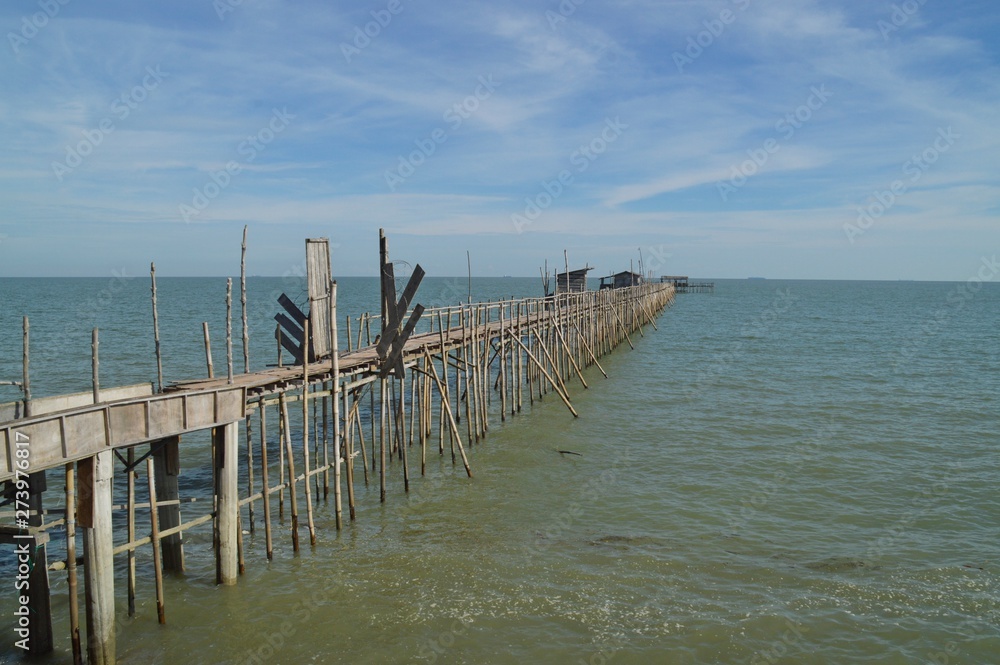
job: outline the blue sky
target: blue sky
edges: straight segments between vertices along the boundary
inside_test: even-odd
[[[649,270],[715,277],[965,280],[1000,249],[1000,194],[996,165],[1000,150],[1000,7],[993,0],[884,2],[793,0],[486,2],[374,0],[339,8],[334,3],[264,0],[191,0],[154,4],[119,1],[36,0],[4,2],[0,14],[5,36],[0,55],[0,175],[0,276],[144,274],[153,259],[162,275],[222,275],[237,272],[242,225],[250,225],[250,273],[279,276],[302,262],[304,237],[331,237],[335,275],[375,275],[378,227],[388,229],[393,257],[421,263],[430,275],[464,275],[467,249],[476,275],[535,275],[544,260],[561,265],[564,248],[575,266],[587,262],[601,274],[624,268],[642,252]]]

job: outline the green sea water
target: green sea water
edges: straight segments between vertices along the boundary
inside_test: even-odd
[[[575,420],[553,393],[501,424],[495,415],[487,439],[469,450],[474,479],[435,452],[406,495],[398,464],[391,469],[387,503],[358,478],[358,519],[337,533],[331,502],[316,505],[317,545],[293,555],[288,521],[277,527],[274,561],[264,556],[263,528],[246,535],[247,572],[235,587],[217,588],[209,529],[185,534],[186,574],[166,577],[167,626],[157,625],[150,550],[140,551],[137,614],[126,617],[124,559],[118,561],[119,659],[124,663],[1000,663],[1000,286],[994,284],[721,280],[712,294],[680,294],[674,306],[602,363],[610,378],[591,367],[586,390],[574,380],[569,393],[581,417]],[[37,396],[90,388],[90,328],[100,326],[102,386],[155,380],[148,279],[101,280],[0,280],[0,380],[20,378],[21,315],[32,316],[32,389]],[[225,371],[225,282],[218,279],[161,279],[159,294],[166,381],[205,375],[200,322],[211,325],[216,371]],[[253,278],[249,282],[253,368],[274,361],[273,296],[280,290],[301,301],[301,279]],[[183,448],[182,494],[206,496],[206,442],[193,438]],[[52,573],[58,652],[43,662],[70,663],[65,574]],[[539,294],[538,279],[474,279],[473,299]],[[376,309],[376,279],[340,279],[341,313]],[[452,304],[467,297],[465,279],[427,278],[417,299],[426,305]],[[15,662],[12,583],[0,584],[0,662]],[[48,486],[58,495],[62,481],[54,476]]]

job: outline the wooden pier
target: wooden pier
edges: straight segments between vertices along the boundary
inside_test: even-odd
[[[687,293],[714,292],[715,282],[690,282],[688,276],[661,276],[660,281],[663,283],[669,284],[674,287],[675,293]]]
[[[127,558],[128,614],[133,616],[138,588],[134,552],[150,545],[155,569],[154,590],[159,623],[168,620],[162,575],[184,571],[184,531],[212,522],[217,584],[235,585],[246,564],[245,528],[253,539],[263,527],[264,555],[273,558],[275,538],[288,538],[297,552],[304,538],[316,545],[314,510],[333,510],[337,530],[356,518],[355,483],[378,483],[383,503],[388,483],[400,483],[405,491],[425,473],[428,455],[447,455],[472,478],[468,449],[484,440],[491,427],[551,393],[576,417],[569,385],[588,387],[583,370],[594,365],[607,377],[598,360],[643,331],[673,301],[675,289],[671,283],[646,283],[630,287],[426,309],[412,304],[423,272],[418,265],[407,287],[397,299],[386,237],[380,236],[381,312],[337,320],[337,284],[330,279],[329,247],[324,238],[306,241],[310,311],[300,312],[283,302],[276,337],[278,366],[251,373],[246,318],[245,260],[240,287],[243,318],[243,372],[233,372],[233,334],[228,332],[226,375],[216,376],[208,352],[207,377],[164,385],[160,368],[158,386],[101,387],[99,369],[99,330],[93,333],[93,391],[33,400],[30,393],[29,324],[24,319],[24,400],[0,408],[0,476],[11,511],[0,513],[0,541],[25,554],[30,591],[23,643],[34,655],[53,650],[48,578],[50,571],[68,575],[70,639],[75,662],[115,663],[115,556]],[[190,434],[211,432],[212,501],[200,516],[180,515],[199,505],[180,495],[181,448]],[[66,560],[49,562],[45,551],[57,526],[65,537]],[[111,495],[116,473],[126,475],[124,504],[116,506]],[[126,543],[115,543],[113,513],[125,513]],[[158,368],[160,364],[154,267],[151,271],[154,330]],[[80,566],[84,577],[84,628],[78,615]],[[57,490],[66,509],[44,508]]]

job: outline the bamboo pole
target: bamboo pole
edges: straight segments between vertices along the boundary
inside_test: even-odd
[[[559,373],[559,368],[550,352],[543,343],[541,347],[544,356],[548,361],[553,370],[555,378],[553,386],[556,391],[560,392],[568,397],[568,391],[564,382]],[[553,335],[553,344],[556,344],[555,338]],[[558,354],[558,349],[555,350]]]
[[[151,276],[152,306],[153,317],[155,354],[157,363],[158,391],[162,393],[163,387],[163,377],[161,347],[158,320],[157,293],[155,270],[155,263],[151,263],[151,268],[150,272]]]
[[[134,541],[136,536],[135,521],[136,499],[135,494],[135,475],[134,468],[135,460],[134,447],[129,447],[127,453],[127,467],[126,471],[127,485],[127,535],[129,542]],[[127,586],[128,616],[134,617],[136,609],[135,605],[136,595],[136,561],[134,549],[129,549],[127,555]]]
[[[359,408],[360,404],[360,398],[357,398],[353,407],[353,420],[356,425],[361,451],[365,485],[368,486],[370,481],[369,476],[367,455],[362,421]],[[374,448],[373,453],[374,456]]]
[[[348,391],[342,390],[341,395],[345,417],[345,423],[344,430],[346,445],[345,451],[346,463],[346,469],[348,496],[348,503],[350,520],[354,521],[356,517],[353,464],[353,438],[351,434],[352,429],[351,424],[347,421],[349,412],[348,405]]]
[[[460,322],[462,334],[462,350],[461,357],[463,361],[463,368],[465,383],[465,412],[467,440],[471,448],[473,444],[472,400],[473,398],[473,386],[471,380],[470,353],[471,341],[468,335],[466,321],[466,309],[463,307],[460,311]]]
[[[255,501],[253,498],[255,495],[255,479],[253,449],[253,443],[252,420],[248,416],[245,421],[245,434],[247,446],[247,481],[249,502],[248,507],[249,530],[250,534],[255,534]]]
[[[66,542],[70,630],[73,659],[74,665],[82,665],[83,661],[79,617],[78,580],[76,554],[76,505],[74,464],[70,463],[65,465]]]
[[[264,509],[266,551],[268,560],[273,560],[273,550],[271,520],[271,509],[270,498],[271,490],[269,478],[267,440],[266,405],[262,403],[259,410],[260,426],[260,442],[261,454],[262,494]]]
[[[609,378],[603,367],[600,364],[597,358],[585,337],[580,330],[579,326],[576,326],[577,331],[580,335],[579,339],[581,340],[582,344],[589,354],[594,363],[605,377],[605,378]]]
[[[283,392],[279,394],[278,402],[279,406],[278,421],[279,438],[278,442],[279,458],[279,521],[283,521],[284,517],[284,501],[285,475],[285,423],[284,416],[285,410],[282,404],[286,394]]]
[[[250,374],[249,339],[248,314],[247,307],[247,278],[246,269],[247,237],[248,227],[246,224],[243,231],[243,236],[241,256],[241,294],[242,326],[243,355],[244,359],[244,374]],[[252,520],[251,518],[251,533],[252,531]],[[252,513],[252,502],[251,504],[251,515]]]
[[[290,422],[287,404],[282,393],[279,398],[282,419],[284,423],[285,455],[287,459],[289,478],[289,491],[291,506],[291,521],[293,548],[294,553],[299,551],[298,514],[295,485],[297,481],[295,471]]]
[[[28,418],[31,414],[31,394],[30,371],[30,326],[29,317],[23,316],[23,351],[22,374],[22,381],[24,405],[24,416]]]
[[[612,306],[611,310],[615,317],[619,325],[624,336],[632,350],[636,349],[635,348],[628,334],[628,332],[623,322],[616,309]]]
[[[203,322],[203,334],[208,377],[210,379],[214,378],[214,370],[209,329],[208,321]]]
[[[500,386],[500,395],[501,401],[500,412],[501,422],[506,421],[507,393],[507,373],[506,346],[505,335],[499,334],[499,374],[498,378]],[[502,301],[499,306],[498,318],[501,332],[505,329],[505,324],[504,307]]]
[[[316,539],[311,492],[310,473],[309,432],[310,425],[309,412],[309,365],[311,333],[311,320],[307,319],[304,329],[303,340],[303,387],[302,408],[303,430],[302,439],[303,443],[304,483],[305,498],[307,517],[307,524],[311,546],[315,547]]]
[[[277,323],[275,331],[275,336],[277,344],[277,364],[278,368],[283,367],[283,353],[282,334],[281,325]]]
[[[458,427],[451,409],[451,405],[448,401],[444,401],[446,411],[449,417],[457,443],[468,477],[471,478],[472,474],[460,437],[458,435]],[[441,381],[439,377],[428,352],[425,347],[424,352],[434,379],[438,386],[439,392],[443,394],[443,389],[441,385]]]
[[[515,340],[525,351],[526,355],[534,362],[539,369],[548,379],[574,417],[578,417],[579,415],[573,407],[568,397],[558,386],[535,356],[528,350],[520,340]]]
[[[232,279],[227,277],[226,305],[227,309],[227,350],[228,384],[232,385],[234,383],[233,364],[232,331]]]
[[[146,460],[150,509],[151,537],[153,552],[153,562],[155,577],[158,622],[162,625],[166,623],[165,616],[163,581],[160,545],[160,538],[158,518],[158,508],[156,498],[156,492],[154,479],[153,456],[149,456]]]
[[[385,434],[386,406],[386,393],[387,385],[385,379],[379,379],[380,392],[379,415],[380,419],[379,436],[379,470],[380,492],[380,503],[385,503],[386,499],[386,464],[387,460]],[[373,437],[374,435],[374,426],[373,428]],[[373,453],[373,462],[374,460],[374,451]]]
[[[568,357],[577,375],[585,389],[590,389],[584,378],[581,370],[572,354],[569,354]],[[568,347],[567,342],[562,332],[559,328],[556,328],[556,332],[564,347]]]
[[[336,526],[338,530],[342,530],[342,503],[341,470],[342,448],[340,417],[340,379],[338,330],[336,318],[337,282],[332,280],[330,287],[330,306],[329,319],[331,328],[330,337],[332,347],[331,354],[332,386],[331,392],[333,415],[334,481],[334,487]],[[351,492],[350,500],[351,506],[351,515],[353,520],[353,493]],[[349,471],[349,483],[352,478]]]

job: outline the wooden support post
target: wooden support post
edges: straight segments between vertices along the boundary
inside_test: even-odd
[[[80,486],[78,509],[78,519],[83,531],[88,662],[92,665],[114,665],[116,657],[112,512],[113,452],[107,450],[79,462]]]
[[[30,326],[29,317],[23,316],[23,350],[22,373],[22,382],[24,406],[23,412],[25,417],[31,416],[31,394],[30,371]]]
[[[223,585],[235,585],[239,572],[237,545],[239,526],[238,453],[238,423],[234,422],[213,429],[216,451],[215,466],[216,470],[217,530],[217,583]]]
[[[160,502],[174,502],[158,507],[157,520],[160,530],[166,531],[182,524],[179,500],[180,498],[178,477],[180,468],[179,435],[151,444],[154,462],[154,479],[155,491]],[[160,543],[162,570],[181,574],[185,569],[183,549],[182,534],[180,532],[161,538]]]
[[[501,403],[500,412],[501,422],[506,421],[507,393],[507,362],[506,353],[507,343],[503,332],[506,327],[503,301],[500,301],[498,317],[501,333],[499,336],[499,374],[498,378],[499,384]]]
[[[214,378],[214,369],[211,348],[210,336],[208,322],[203,322],[203,332],[208,378]]]
[[[83,661],[79,619],[78,584],[78,577],[76,555],[76,497],[74,464],[70,463],[65,466],[66,541],[68,589],[69,593],[69,610],[71,645],[74,665],[82,665]]]
[[[585,380],[573,354],[569,353],[568,357],[572,366],[585,389],[588,389],[589,387]],[[562,342],[564,347],[569,348],[569,346],[561,330],[557,326],[556,331],[558,336]]]
[[[284,447],[288,470],[288,482],[291,505],[291,519],[293,551],[299,552],[298,511],[296,493],[296,479],[289,414],[284,392],[279,397],[279,403],[283,425]]]
[[[157,294],[155,271],[155,263],[151,263],[151,281],[152,303],[154,334],[154,345],[157,364],[158,389],[161,393],[163,389],[163,379],[162,360],[158,319]]]
[[[227,335],[227,360],[228,372],[227,376],[228,384],[232,385],[234,381],[233,366],[232,329],[232,279],[227,277],[226,305]]]
[[[247,237],[248,227],[246,224],[243,233],[242,249],[241,254],[241,291],[242,321],[243,354],[244,360],[244,373],[250,374],[249,346],[249,332],[248,325],[246,269]],[[251,521],[251,532],[252,530],[252,519]]]
[[[160,550],[160,533],[155,477],[153,456],[148,456],[147,461],[147,476],[149,496],[151,532],[150,538],[153,551],[153,559],[155,578],[157,609],[158,621],[161,625],[166,623],[165,618],[165,608]]]
[[[129,447],[127,452],[126,485],[127,536],[128,542],[134,542],[136,538],[135,516],[136,496],[134,464],[135,466],[135,447]],[[129,617],[135,617],[136,583],[136,567],[135,548],[130,548],[127,553],[127,604]]]
[[[524,345],[519,339],[514,339],[524,350],[529,359],[533,361],[542,373],[550,382],[574,417],[578,417],[578,414],[571,404],[567,395],[562,391],[557,383],[548,373],[544,367],[539,361]]]
[[[269,561],[273,559],[273,549],[271,519],[271,509],[270,498],[271,490],[269,478],[267,439],[266,405],[262,399],[259,408],[262,487],[262,494],[264,509],[266,555]]]
[[[581,340],[582,344],[590,356],[594,363],[605,377],[608,378],[608,376],[604,369],[600,364],[590,345],[588,344],[586,339],[580,330],[578,325],[576,329],[579,335],[579,339]]]
[[[350,521],[356,520],[356,512],[354,486],[353,440],[352,433],[352,425],[348,403],[349,398],[347,390],[340,390],[343,405],[344,421],[344,426],[343,430],[344,438],[344,455],[346,463],[345,467],[348,496],[348,502]]]
[[[316,539],[311,492],[310,469],[309,436],[310,429],[309,406],[309,367],[311,332],[311,321],[307,320],[304,330],[303,339],[303,392],[302,397],[303,419],[303,432],[302,436],[303,446],[304,478],[304,486],[307,517],[307,525],[311,546],[315,547]]]
[[[30,612],[28,619],[28,655],[39,656],[53,651],[53,642],[50,593],[48,573],[46,538],[31,538],[19,544],[19,550],[24,547],[30,548],[29,554],[31,567],[27,581],[28,608]],[[45,489],[45,472],[38,472],[29,475],[28,480],[29,493],[28,502],[28,526],[37,527],[43,525],[43,493]]]
[[[450,404],[447,400],[442,400],[449,419],[465,469],[469,478],[473,476],[460,438],[456,421],[452,412]],[[425,348],[424,354],[434,379],[438,387],[440,394],[444,395],[444,390],[431,358],[428,351]]]

